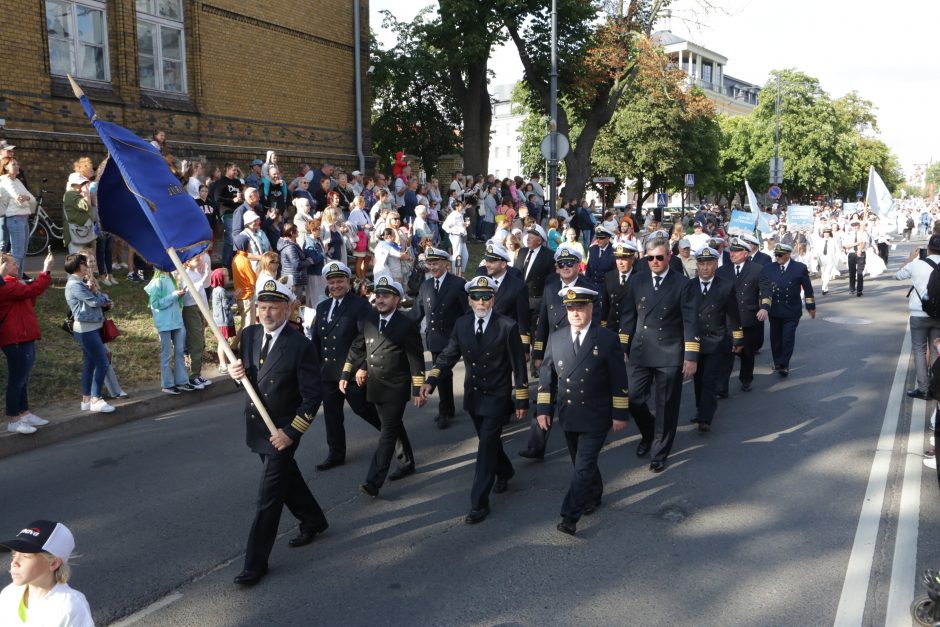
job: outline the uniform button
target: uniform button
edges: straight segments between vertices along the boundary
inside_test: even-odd
[[[568,399],[570,400],[567,400],[567,402],[568,404],[572,404],[572,400]]]

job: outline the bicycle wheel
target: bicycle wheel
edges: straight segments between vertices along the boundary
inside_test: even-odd
[[[32,231],[28,239],[26,254],[29,256],[33,256],[41,254],[46,251],[49,244],[50,237],[48,228],[44,220],[40,219]]]

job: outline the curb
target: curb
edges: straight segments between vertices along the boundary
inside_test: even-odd
[[[178,396],[167,395],[159,391],[137,391],[126,401],[108,400],[116,409],[111,413],[96,413],[76,411],[80,398],[66,404],[50,406],[48,411],[41,412],[42,417],[50,421],[49,425],[38,428],[37,433],[26,435],[12,433],[5,430],[0,434],[0,459],[12,456],[76,437],[196,404],[238,392],[238,385],[227,376],[212,377],[213,384],[200,391],[184,393]]]

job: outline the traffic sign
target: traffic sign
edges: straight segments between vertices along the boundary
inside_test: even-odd
[[[657,195],[657,207],[664,207],[668,206],[668,194],[665,192],[658,192]]]
[[[864,197],[864,193],[861,191],[857,191],[856,195],[857,199],[861,199]],[[902,190],[902,194],[903,192],[905,190]]]
[[[780,198],[782,194],[780,186],[774,185],[769,188],[768,192],[768,196],[775,200]]]
[[[595,177],[592,179],[595,184],[599,184],[603,185],[608,184],[614,184],[617,180],[613,177]]]
[[[543,139],[540,144],[541,153],[544,159],[551,160],[552,137],[554,136],[556,143],[556,153],[555,158],[558,160],[563,160],[570,150],[570,144],[568,139],[563,133],[548,133]]]
[[[685,186],[691,188],[695,186],[695,177],[694,173],[686,173],[685,176]]]

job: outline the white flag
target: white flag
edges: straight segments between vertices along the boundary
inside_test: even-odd
[[[746,191],[750,207],[751,212],[758,213],[760,209],[756,196],[753,191],[749,185],[748,181],[745,179],[745,183]]]
[[[757,224],[756,223],[757,230],[764,234],[769,233],[772,229],[766,214],[761,210],[755,194],[751,188],[747,180],[745,179],[745,186],[749,204],[752,212],[756,214]]]
[[[870,209],[884,219],[894,215],[896,207],[895,202],[885,184],[874,168],[870,165],[870,171],[867,192],[867,199]]]

